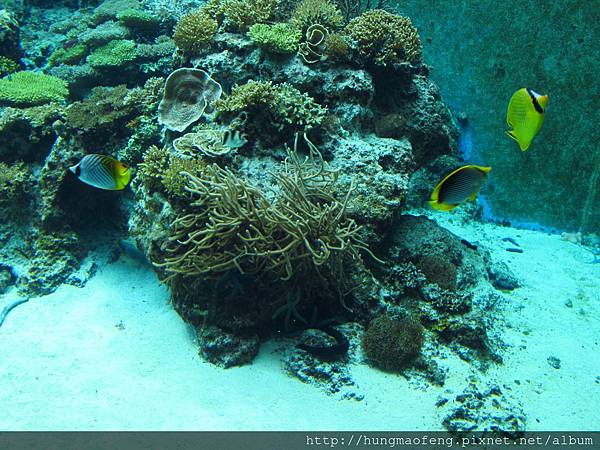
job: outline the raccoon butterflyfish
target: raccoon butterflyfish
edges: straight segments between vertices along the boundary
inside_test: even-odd
[[[428,202],[432,209],[444,211],[450,211],[467,200],[475,200],[486,178],[487,174],[491,171],[491,167],[472,165],[466,165],[455,170],[445,177],[434,189]]]
[[[73,173],[83,182],[99,189],[112,190],[122,190],[127,186],[131,178],[131,172],[129,167],[125,164],[109,156],[97,154],[90,154],[83,157],[79,163],[68,169]]]
[[[507,123],[512,129],[505,132],[508,136],[517,141],[522,151],[526,151],[529,147],[536,134],[539,132],[544,120],[545,111],[548,101],[548,95],[541,95],[528,88],[522,88],[515,92],[509,102],[507,113]]]
[[[244,134],[237,130],[234,131],[230,130],[226,130],[223,134],[222,144],[226,147],[233,149],[242,147],[244,145],[248,142],[245,134]]]

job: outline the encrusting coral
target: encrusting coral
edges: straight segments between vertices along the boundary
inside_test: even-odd
[[[421,43],[417,30],[412,24],[409,18],[388,12],[384,10],[371,10],[352,20],[345,28],[344,33],[353,44],[359,59],[364,63],[373,63],[379,66],[387,66],[395,63],[408,62],[415,64],[421,61]]]

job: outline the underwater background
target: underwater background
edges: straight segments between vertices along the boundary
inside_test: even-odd
[[[495,2],[491,1],[275,0],[0,0],[0,397],[2,430],[412,430],[483,431],[516,438],[531,430],[597,430],[600,423],[600,166],[598,93],[600,3],[595,1]]]

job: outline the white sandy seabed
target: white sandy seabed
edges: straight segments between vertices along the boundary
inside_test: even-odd
[[[104,265],[83,288],[64,285],[51,295],[33,299],[10,312],[0,330],[0,430],[439,430],[443,414],[434,404],[441,394],[451,398],[463,391],[475,369],[455,356],[437,362],[449,370],[445,386],[416,385],[401,376],[381,372],[362,363],[352,364],[351,373],[365,399],[361,401],[341,399],[285,374],[277,344],[266,343],[251,366],[222,370],[199,359],[194,334],[170,306],[168,292],[148,266],[124,257],[115,263]],[[600,428],[600,264],[590,264],[593,258],[589,251],[558,236],[479,223],[463,224],[447,215],[442,224],[460,237],[489,248],[494,259],[506,262],[522,281],[523,286],[507,294],[498,320],[506,321],[503,339],[509,346],[502,354],[504,362],[479,375],[509,389],[525,410],[528,430],[596,430]],[[524,253],[508,253],[503,236],[517,239]],[[547,359],[551,356],[561,359],[561,369],[552,368]]]

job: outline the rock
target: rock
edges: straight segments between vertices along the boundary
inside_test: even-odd
[[[488,269],[488,273],[490,280],[495,288],[502,290],[513,290],[521,286],[520,282],[505,262],[495,261]]]
[[[200,348],[200,354],[210,362],[221,367],[228,368],[235,366],[239,366],[250,363],[254,358],[258,352],[259,344],[259,340],[258,336],[254,335],[244,337],[229,333],[214,326],[208,326],[197,330]]]

